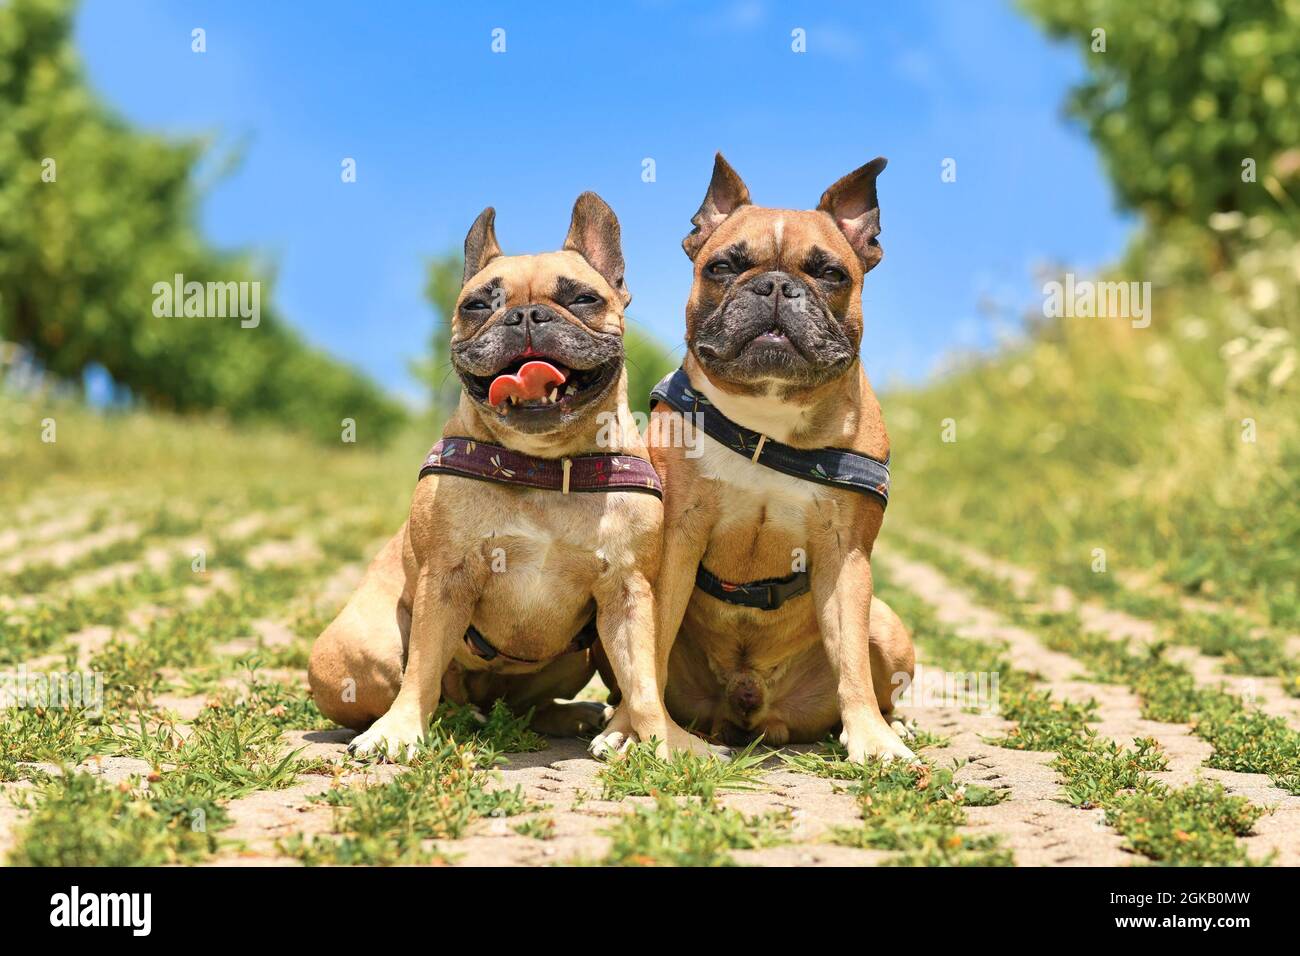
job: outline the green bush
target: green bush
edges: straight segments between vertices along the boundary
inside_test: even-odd
[[[1106,572],[1125,582],[1158,577],[1186,592],[1242,604],[1274,623],[1293,628],[1300,619],[1300,588],[1294,571],[1300,547],[1300,349],[1300,247],[1297,243],[1300,152],[1300,0],[1151,0],[1139,4],[1120,0],[1021,0],[1053,34],[1079,40],[1090,76],[1073,95],[1070,109],[1085,121],[1124,203],[1142,211],[1144,221],[1123,260],[1099,279],[1151,282],[1149,329],[1118,318],[1030,318],[1024,338],[995,355],[965,360],[932,386],[889,395],[886,402],[897,470],[890,516],[967,538],[1019,561],[1046,566],[1061,580],[1098,579],[1097,554],[1105,552]],[[1243,181],[1241,161],[1256,158],[1258,182]],[[1105,51],[1093,52],[1093,30],[1105,30]]]
[[[1069,111],[1086,124],[1123,204],[1142,211],[1153,224],[1183,217],[1203,226],[1212,213],[1237,212],[1294,218],[1300,188],[1300,0],[1021,0],[1022,6],[1054,36],[1079,42],[1090,77],[1072,95]],[[1254,162],[1254,176],[1243,178],[1243,162]]]
[[[0,6],[0,223],[0,337],[25,345],[48,372],[76,381],[90,365],[101,365],[115,380],[150,405],[176,411],[220,409],[233,419],[266,418],[337,441],[341,418],[352,418],[369,437],[382,438],[404,419],[403,410],[360,374],[310,347],[274,312],[268,283],[262,283],[260,324],[242,329],[239,318],[156,317],[154,285],[182,273],[187,281],[236,282],[264,279],[246,258],[212,250],[196,231],[195,169],[205,151],[198,140],[174,141],[128,128],[88,87],[72,43],[73,0],[16,0]]]

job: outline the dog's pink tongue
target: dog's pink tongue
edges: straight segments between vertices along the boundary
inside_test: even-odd
[[[514,396],[518,401],[527,401],[539,399],[548,394],[553,387],[565,382],[567,375],[547,361],[535,360],[524,363],[517,373],[500,375],[493,380],[489,388],[488,399],[489,405],[495,406]]]

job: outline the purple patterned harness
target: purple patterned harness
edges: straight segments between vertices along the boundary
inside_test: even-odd
[[[590,454],[558,459],[544,459],[468,438],[442,438],[432,448],[419,472],[420,480],[431,474],[446,474],[524,488],[559,491],[563,494],[590,492],[643,492],[662,498],[662,485],[650,462],[636,456],[608,454]],[[473,654],[486,661],[500,660],[525,664],[538,664],[546,661],[515,657],[498,650],[471,624],[463,639]],[[555,657],[588,649],[599,638],[594,618],[584,625],[566,648]]]

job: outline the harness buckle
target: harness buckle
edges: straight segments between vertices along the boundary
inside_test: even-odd
[[[769,599],[769,609],[776,610],[788,601],[810,591],[810,577],[806,571],[797,573],[788,579],[774,582],[768,585]]]
[[[778,609],[789,601],[810,591],[810,577],[807,571],[796,572],[784,579],[768,579],[740,584],[725,581],[710,572],[702,564],[697,568],[696,586],[713,597],[730,604],[767,611]]]

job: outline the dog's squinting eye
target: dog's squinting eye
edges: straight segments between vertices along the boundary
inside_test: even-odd
[[[831,266],[823,269],[820,274],[820,278],[826,281],[837,284],[845,281],[848,277],[846,273],[838,267]]]
[[[480,299],[474,299],[463,304],[462,308],[467,311],[477,311],[488,310],[491,308],[488,303]]]
[[[707,266],[706,271],[712,277],[719,278],[734,275],[734,271],[730,263],[724,260],[719,260]]]
[[[581,294],[569,304],[580,306],[599,304],[600,300],[596,296],[588,294]]]

